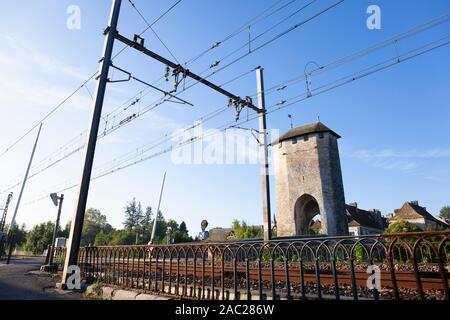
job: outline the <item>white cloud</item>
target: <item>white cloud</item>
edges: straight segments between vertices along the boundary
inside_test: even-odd
[[[413,172],[417,173],[416,170],[423,165],[425,161],[430,161],[435,159],[450,158],[450,149],[442,148],[435,148],[424,150],[417,149],[401,150],[396,150],[387,148],[389,149],[362,149],[350,150],[344,149],[343,154],[344,156],[362,161],[370,164],[375,167],[387,170],[401,171],[402,172],[409,173]],[[428,177],[428,175],[422,175],[424,178]],[[435,180],[435,176],[434,178],[429,180]]]
[[[28,71],[37,72],[48,74],[61,75],[83,80],[85,80],[90,76],[86,71],[81,68],[62,62],[46,53],[40,51],[28,43],[7,34],[0,34],[0,39],[6,46],[2,49],[7,52],[0,55],[0,64],[4,68],[14,69],[15,72],[20,71],[19,69],[23,69]]]
[[[72,92],[62,87],[48,84],[22,83],[15,81],[9,81],[6,79],[0,79],[0,104],[8,107],[8,108],[28,106],[49,108],[55,106],[68,96]],[[88,110],[92,104],[91,99],[85,95],[81,94],[77,94],[67,101],[66,109]]]
[[[450,149],[438,148],[426,150],[419,150],[415,149],[409,150],[403,150],[383,149],[379,150],[367,149],[362,149],[356,150],[351,152],[350,156],[354,158],[362,159],[385,158],[437,158],[450,157]]]

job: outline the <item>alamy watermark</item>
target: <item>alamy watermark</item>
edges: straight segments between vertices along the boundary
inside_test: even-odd
[[[81,9],[79,6],[75,5],[71,5],[67,7],[66,12],[69,15],[66,21],[66,25],[67,29],[72,30],[77,30],[81,29]]]
[[[381,290],[381,271],[378,265],[369,265],[366,271],[366,273],[370,274],[366,282],[367,287],[371,290],[375,289],[379,291]]]
[[[381,28],[381,8],[377,5],[371,5],[367,7],[366,13],[370,15],[369,16],[366,21],[366,25],[369,30],[380,30]]]
[[[201,122],[196,122],[192,130],[177,130],[172,135],[172,139],[174,147],[171,152],[171,160],[173,164],[180,165],[260,165],[262,138],[260,132],[254,129],[237,127],[231,127],[226,130],[212,129],[204,129]],[[273,129],[266,133],[267,142],[269,145],[272,138],[279,136],[279,129]],[[273,163],[272,148],[268,148],[268,161],[269,165]]]
[[[72,290],[80,290],[81,288],[81,273],[80,268],[76,265],[70,265],[67,270],[67,276],[65,284],[67,289]]]

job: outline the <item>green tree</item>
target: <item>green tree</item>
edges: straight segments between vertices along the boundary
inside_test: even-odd
[[[193,241],[192,237],[189,236],[188,233],[184,232],[179,231],[181,230],[176,230],[176,231],[172,233],[173,242],[176,243],[182,243],[191,242]],[[164,240],[163,243],[165,243]]]
[[[186,224],[183,220],[175,231],[175,232],[172,233],[172,238],[173,236],[174,243],[181,243],[192,242],[193,240],[191,236],[189,236],[189,235]]]
[[[12,230],[12,233],[14,237],[14,243],[20,247],[22,248],[25,245],[27,236],[27,232],[25,228],[25,224],[21,224],[23,225],[19,228],[20,227],[16,224],[15,224]],[[6,227],[5,233],[8,233],[9,231],[8,227],[7,229]]]
[[[142,239],[143,243],[147,243],[150,239],[151,234],[152,230],[153,220],[153,213],[152,209],[149,205],[147,208],[146,206],[145,212],[140,222],[140,227],[139,225],[140,232],[142,235]]]
[[[182,221],[179,226],[179,231],[188,233],[187,226],[186,228],[186,223],[183,221]]]
[[[112,240],[113,235],[111,231],[111,233],[105,233],[102,229],[96,236],[94,241],[94,245],[97,246],[105,246],[110,244]]]
[[[148,227],[153,221],[153,211],[151,206],[147,206],[143,215],[142,220],[141,218],[140,225],[143,227],[148,228]]]
[[[135,198],[133,198],[132,201],[128,202],[127,206],[123,209],[125,209],[125,220],[123,224],[126,229],[134,229],[140,226],[144,216],[142,211],[141,204],[137,204]]]
[[[418,232],[423,230],[417,226],[416,225],[404,220],[399,220],[391,224],[386,228],[385,233],[397,233],[414,232]]]
[[[111,245],[128,245],[135,244],[136,237],[136,233],[134,230],[130,229],[127,229],[123,230],[119,230],[113,233],[112,238],[110,242]]]
[[[94,245],[96,236],[102,231],[105,233],[109,233],[113,231],[113,229],[111,225],[107,223],[106,216],[101,214],[101,212],[97,209],[90,208],[86,211],[84,219],[82,234],[82,245],[85,246],[90,244]]]
[[[30,251],[35,254],[42,254],[45,249],[50,245],[52,240],[54,228],[54,223],[51,221],[34,226],[32,230],[28,234],[26,243],[25,248],[28,251]]]
[[[449,220],[450,220],[450,206],[445,206],[443,207],[442,207],[440,211],[440,215],[439,216],[444,219]]]
[[[65,226],[66,227],[62,230],[60,230],[60,234],[59,235],[60,237],[69,238],[71,225],[71,224],[70,220]]]
[[[246,226],[246,228],[243,233],[243,239],[261,238],[263,236],[261,231],[261,227],[259,226]]]
[[[167,222],[167,227],[170,228],[171,228],[172,232],[178,231],[179,230],[179,226],[177,222],[175,220],[171,219],[170,218]]]
[[[167,229],[167,223],[161,211],[159,211],[157,217],[157,223],[155,233],[155,239],[154,239],[156,242],[160,242],[165,238]],[[153,222],[151,225],[151,228],[153,228]]]
[[[244,221],[240,222],[239,220],[235,219],[234,219],[231,226],[237,239],[244,239],[261,238],[262,236],[262,230],[260,226],[250,226]]]
[[[235,235],[237,239],[241,239],[240,238],[242,231],[242,227],[240,221],[236,219],[233,219],[232,222],[231,227],[234,232]]]

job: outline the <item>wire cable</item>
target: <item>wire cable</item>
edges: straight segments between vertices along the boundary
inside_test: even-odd
[[[152,27],[151,25],[144,16],[141,12],[136,6],[134,2],[132,0],[128,0],[128,1],[133,8],[142,19],[147,25],[148,29],[150,29],[157,38],[159,41],[166,49],[175,61],[179,64],[181,64],[172,52]]]
[[[320,67],[310,72],[310,75],[315,75],[349,62],[380,49],[411,37],[450,20],[450,14],[446,13],[425,23],[419,25],[409,30],[394,36],[377,44],[371,45],[363,49],[339,59]],[[270,87],[265,90],[266,96],[281,87],[286,87],[305,79],[305,74],[293,78]],[[131,121],[160,105],[164,102],[164,99],[158,99],[158,100],[146,107],[129,120]],[[62,157],[63,158],[52,162],[38,172],[40,173],[52,167],[61,161],[81,150],[84,144]],[[113,125],[108,131],[106,130],[99,136],[102,137],[129,123],[129,121]],[[221,86],[225,85],[240,78],[250,73],[255,69],[252,69],[222,84]],[[8,191],[20,184],[19,177],[16,183],[1,191],[0,194]],[[256,93],[249,96],[254,97]],[[30,177],[37,175],[33,173]]]
[[[266,109],[266,114],[270,114],[310,98],[321,94],[363,78],[373,74],[387,69],[391,67],[448,45],[450,44],[450,35],[407,52],[401,55],[371,66],[358,72],[331,82],[322,86],[310,97],[307,91],[301,95],[293,97],[287,100],[291,102],[282,106],[275,104]],[[114,173],[169,152],[210,136],[218,133],[218,131],[212,131],[207,134],[203,134],[199,136],[193,137],[155,153],[141,158],[130,163],[116,167],[106,172],[93,176],[92,181]],[[245,124],[257,118],[260,115],[256,115],[249,119],[243,120],[236,124],[233,121],[220,127],[219,130],[221,132],[231,128],[233,126]],[[42,197],[26,203],[25,205],[35,203],[48,197],[48,194]],[[57,192],[69,190],[78,185],[73,185]],[[301,99],[297,97],[302,96]]]
[[[263,15],[279,4],[283,0],[281,0],[270,6],[262,12],[245,23],[228,35],[221,40],[216,42],[211,46],[207,49],[202,52],[197,56],[187,61],[186,64],[190,64],[196,61],[205,55],[209,52],[217,48],[224,43],[229,40],[233,38],[263,20],[269,17],[285,8],[298,0],[292,0],[271,12],[266,15]]]
[[[17,139],[0,153],[0,158],[7,153],[13,148],[21,141],[44,121],[46,120],[61,107],[71,98],[78,92],[92,79],[98,75],[98,70],[89,77],[78,87],[59,103],[34,125],[21,136]],[[183,0],[179,0],[170,7],[145,29],[139,34],[142,35],[152,26],[162,19],[166,15]],[[125,46],[113,56],[113,59],[116,58],[126,50],[130,47]]]

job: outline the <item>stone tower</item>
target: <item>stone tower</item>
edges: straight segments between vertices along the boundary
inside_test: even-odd
[[[306,235],[310,233],[310,226],[314,217],[319,214],[321,222],[321,228],[320,233],[331,236],[348,235],[348,228],[345,207],[345,200],[337,140],[340,136],[320,122],[291,129],[272,143],[275,163],[277,230],[277,236],[285,236]]]

